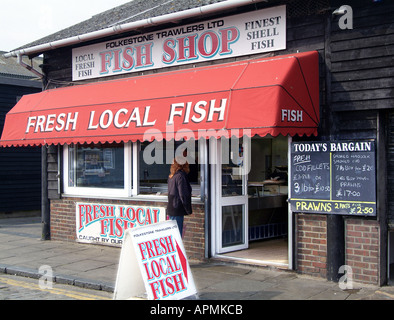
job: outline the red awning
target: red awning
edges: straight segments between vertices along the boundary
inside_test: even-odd
[[[113,142],[191,137],[258,135],[316,135],[319,121],[319,91],[318,52],[310,52],[210,66],[110,81],[93,83],[44,91],[40,93],[24,96],[7,115],[0,146],[26,146],[30,145]]]

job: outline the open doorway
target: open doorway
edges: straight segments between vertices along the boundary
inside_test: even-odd
[[[242,263],[249,263],[261,265],[272,265],[285,268],[289,266],[289,260],[288,232],[289,228],[288,217],[288,137],[278,136],[280,137],[256,137],[250,140],[250,170],[246,180],[244,202],[241,207],[245,209],[245,216],[242,220],[245,225],[245,246],[229,248],[225,251],[215,251],[221,258],[232,259]],[[226,234],[234,225],[234,220],[226,219],[217,224],[216,233]],[[218,176],[217,182],[224,184],[226,180]],[[219,203],[216,208],[220,210],[222,196],[217,198]]]

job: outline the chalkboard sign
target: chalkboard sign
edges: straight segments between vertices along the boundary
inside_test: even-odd
[[[291,145],[291,169],[290,173],[291,195],[290,201],[293,212],[351,215],[360,216],[376,216],[376,180],[375,157],[375,141],[337,141],[333,142],[296,142]]]

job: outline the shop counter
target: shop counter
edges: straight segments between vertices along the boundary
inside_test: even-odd
[[[257,182],[249,182],[248,187],[249,223],[249,240],[251,241],[278,237],[287,235],[287,212],[288,208],[287,201],[288,197],[287,190],[287,186],[285,181],[277,181],[267,180],[269,181]]]

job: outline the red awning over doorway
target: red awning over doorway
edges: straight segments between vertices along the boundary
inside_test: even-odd
[[[319,119],[319,79],[318,52],[310,52],[230,63],[110,81],[106,81],[44,91],[40,93],[24,96],[7,115],[0,143],[1,146],[22,146],[50,144],[95,143],[161,139],[239,135],[307,135],[317,134]]]

